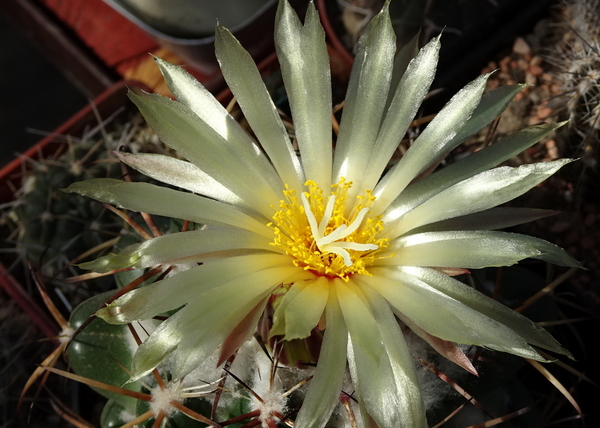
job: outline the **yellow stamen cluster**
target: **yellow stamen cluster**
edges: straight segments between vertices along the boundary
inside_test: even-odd
[[[379,251],[389,245],[387,238],[377,238],[383,229],[383,223],[379,217],[370,218],[366,215],[375,198],[369,190],[357,197],[357,201],[347,201],[347,195],[352,183],[342,178],[338,184],[333,185],[331,194],[326,201],[322,191],[315,182],[307,181],[304,185],[309,189],[299,197],[286,184],[285,200],[280,201],[279,209],[273,217],[273,222],[268,225],[274,230],[275,238],[272,245],[282,249],[294,259],[294,264],[319,275],[332,278],[339,277],[347,281],[352,274],[369,274],[367,268],[373,264]]]

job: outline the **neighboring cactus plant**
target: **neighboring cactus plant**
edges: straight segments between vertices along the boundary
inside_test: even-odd
[[[81,137],[64,136],[64,145],[55,154],[37,159],[22,158],[26,165],[21,180],[21,187],[16,190],[13,200],[2,207],[3,246],[15,247],[18,257],[48,278],[65,278],[75,274],[69,264],[94,248],[109,250],[123,233],[127,233],[127,225],[101,205],[93,202],[89,203],[60,191],[75,180],[98,178],[123,178],[124,171],[113,152],[125,147],[130,152],[170,153],[146,124],[140,115],[129,108],[94,127]],[[132,177],[137,180],[145,180],[144,176],[134,171]],[[80,300],[69,302],[75,306]]]
[[[555,67],[555,77],[562,90],[562,96],[558,98],[557,111],[566,107],[566,116],[570,120],[569,127],[574,133],[563,134],[566,147],[562,148],[565,155],[581,157],[589,173],[596,168],[600,159],[600,148],[598,144],[600,133],[600,0],[570,0],[563,5],[561,20],[562,37],[555,50],[548,54],[548,59]]]
[[[58,159],[41,159],[33,162],[33,168],[24,179],[24,184],[17,194],[15,206],[11,217],[15,219],[18,227],[17,238],[18,244],[25,253],[34,268],[42,268],[45,275],[52,277],[72,259],[91,248],[100,244],[119,231],[119,225],[114,226],[114,218],[106,216],[106,211],[100,204],[83,204],[78,200],[69,197],[59,190],[69,184],[73,179],[120,176],[120,168],[116,163],[98,162],[106,160],[108,153],[102,141],[87,136],[77,143],[70,143],[68,152]]]

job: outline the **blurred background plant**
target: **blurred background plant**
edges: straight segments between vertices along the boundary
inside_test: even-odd
[[[547,53],[547,61],[554,66],[553,73],[561,94],[549,104],[560,116],[570,119],[569,128],[560,134],[561,151],[581,158],[583,167],[578,178],[577,191],[588,192],[581,197],[591,197],[597,201],[600,189],[598,185],[598,160],[600,156],[598,142],[600,131],[600,2],[596,0],[574,0],[559,11],[559,35],[553,49]]]

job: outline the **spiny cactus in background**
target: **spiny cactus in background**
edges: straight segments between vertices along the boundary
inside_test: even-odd
[[[162,150],[158,138],[145,124],[140,115],[129,112],[110,119],[88,131],[79,139],[65,136],[67,149],[48,157],[37,160],[25,159],[26,168],[21,180],[22,186],[16,193],[13,201],[2,215],[9,230],[8,245],[16,245],[18,253],[25,257],[35,269],[40,268],[45,276],[54,277],[74,259],[89,250],[119,236],[124,224],[97,203],[89,203],[60,191],[75,180],[96,178],[123,177],[123,172],[116,158],[111,152],[127,144],[127,150],[136,152],[140,150],[154,152]],[[109,121],[111,131],[107,132],[105,128]]]
[[[600,0],[576,0],[571,3],[572,17],[572,22],[573,30],[577,32],[581,38],[591,44],[590,48],[597,48],[600,35],[600,16],[598,13],[600,10]],[[591,43],[592,41],[595,45]]]
[[[68,264],[69,260],[87,249],[92,248],[104,241],[114,231],[115,227],[106,229],[103,206],[96,204],[84,204],[63,194],[59,189],[65,187],[73,178],[84,177],[115,176],[119,165],[106,163],[95,163],[98,159],[106,158],[106,150],[99,148],[94,139],[85,139],[75,145],[71,145],[69,152],[59,161],[51,159],[44,159],[35,162],[33,171],[25,177],[23,188],[19,191],[17,202],[12,215],[18,226],[18,246],[23,250],[34,267],[44,266],[44,273],[52,277],[60,267]]]
[[[549,60],[556,68],[556,79],[562,90],[563,95],[559,101],[562,106],[566,106],[566,113],[570,122],[570,129],[574,131],[575,138],[568,136],[565,145],[566,155],[581,156],[587,169],[596,168],[600,153],[596,140],[600,134],[600,0],[571,0],[565,4],[561,14],[562,37],[557,44],[556,51],[551,53]]]

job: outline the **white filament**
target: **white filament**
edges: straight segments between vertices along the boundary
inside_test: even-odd
[[[354,220],[349,226],[342,225],[337,228],[328,235],[324,235],[325,230],[330,220],[333,213],[336,195],[330,196],[321,222],[317,226],[317,221],[315,216],[311,209],[305,193],[301,193],[301,197],[314,240],[319,250],[323,253],[334,253],[342,257],[347,268],[353,264],[351,257],[347,250],[362,251],[377,250],[378,246],[374,244],[363,244],[345,241],[340,241],[348,236],[358,229],[370,208],[362,208]]]

